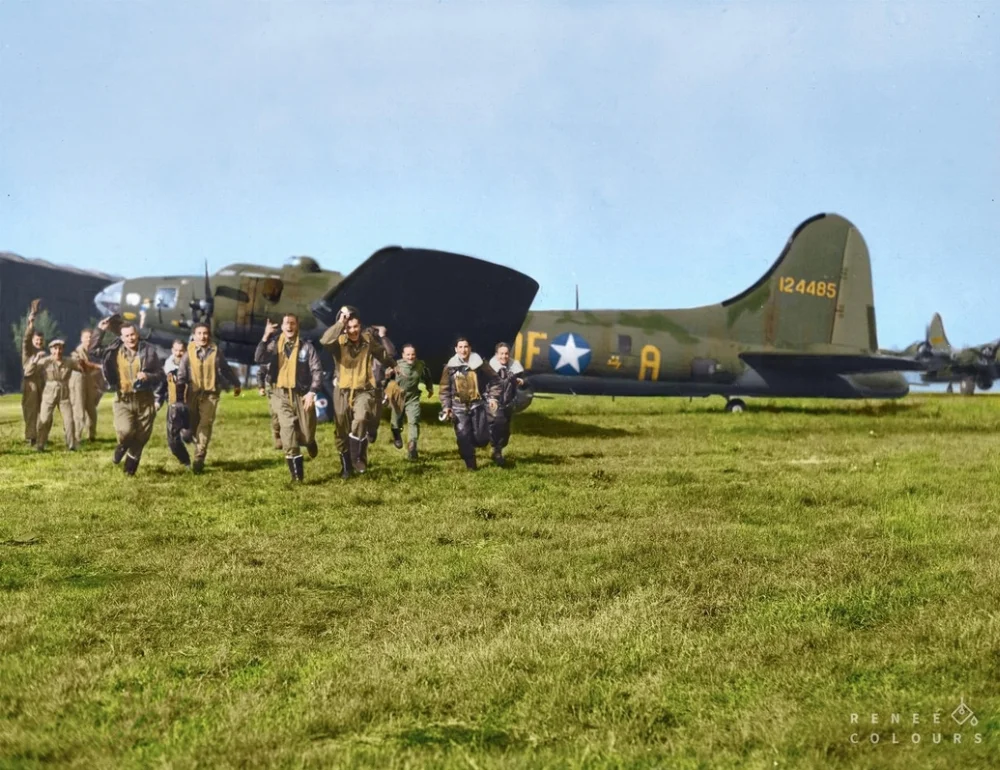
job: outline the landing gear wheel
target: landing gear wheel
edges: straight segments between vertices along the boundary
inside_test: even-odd
[[[725,407],[725,411],[731,413],[741,413],[745,411],[746,405],[744,401],[737,398],[728,399]]]

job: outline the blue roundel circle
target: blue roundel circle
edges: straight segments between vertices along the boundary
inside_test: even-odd
[[[579,375],[585,371],[590,362],[592,354],[591,348],[585,339],[578,334],[570,333],[563,333],[553,339],[549,346],[549,359],[551,367],[557,374],[566,375]]]

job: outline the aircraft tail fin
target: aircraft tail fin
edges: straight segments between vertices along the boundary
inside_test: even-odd
[[[522,273],[501,265],[457,253],[391,246],[376,252],[310,307],[315,317],[327,325],[334,324],[340,307],[347,305],[359,307],[365,321],[386,326],[390,335],[400,335],[396,339],[414,344],[424,360],[435,369],[452,355],[456,336],[463,335],[481,350],[492,350],[497,341],[514,339],[539,288],[537,281]]]
[[[935,313],[926,330],[926,336],[925,341],[930,346],[931,350],[939,352],[951,352],[951,347],[946,335],[941,317],[939,313]]]
[[[874,354],[878,349],[869,252],[861,234],[851,222],[836,214],[819,214],[800,224],[792,234],[778,258],[765,275],[746,291],[722,303],[727,311],[726,321],[733,339],[780,348],[802,349],[815,345],[834,345]]]

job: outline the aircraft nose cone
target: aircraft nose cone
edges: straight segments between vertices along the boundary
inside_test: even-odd
[[[95,305],[102,317],[110,316],[119,312],[121,304],[122,293],[124,281],[119,281],[106,287],[94,297],[94,301]]]

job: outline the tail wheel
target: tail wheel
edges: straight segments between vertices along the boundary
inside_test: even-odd
[[[725,407],[725,411],[731,413],[741,413],[745,411],[746,405],[744,401],[738,398],[731,399],[728,399]]]

